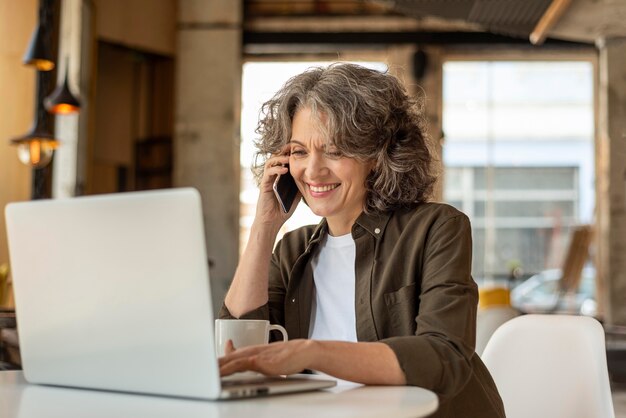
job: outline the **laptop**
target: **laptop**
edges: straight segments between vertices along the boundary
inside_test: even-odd
[[[22,363],[26,380],[32,383],[213,400],[305,391],[335,386],[336,381],[309,376],[264,378],[254,377],[241,382],[231,379],[221,381],[214,343],[214,323],[200,194],[190,188],[11,203],[5,209]]]

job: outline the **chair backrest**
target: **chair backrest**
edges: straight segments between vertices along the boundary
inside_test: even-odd
[[[507,418],[549,417],[554,418],[614,418],[614,413],[607,368],[604,333],[602,326],[593,318],[577,316],[557,315],[524,315],[508,321],[495,331],[484,351],[482,358],[494,379],[503,400]]]
[[[579,286],[584,265],[589,257],[589,249],[593,235],[593,231],[591,225],[582,225],[574,228],[568,249],[562,267],[562,276],[559,282],[559,287],[562,292],[575,291]]]
[[[510,306],[489,306],[484,308],[479,308],[477,314],[476,341],[476,345],[475,352],[481,356],[489,340],[498,327],[506,322],[520,315],[520,312]]]

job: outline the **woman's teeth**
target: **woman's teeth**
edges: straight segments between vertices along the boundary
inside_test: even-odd
[[[326,192],[334,189],[340,185],[338,184],[331,184],[333,185],[315,186],[309,185],[310,190],[313,192],[319,193],[322,192]]]

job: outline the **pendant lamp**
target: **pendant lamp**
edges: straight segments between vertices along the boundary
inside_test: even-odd
[[[76,96],[71,92],[68,81],[69,65],[69,61],[66,59],[64,82],[56,87],[54,91],[45,99],[44,104],[48,112],[54,114],[70,114],[78,112],[80,108],[80,103]]]
[[[46,38],[47,34],[41,22],[38,23],[32,36],[27,50],[23,58],[23,63],[26,65],[33,66],[40,71],[49,71],[55,68],[55,64],[52,58],[52,54],[50,50],[49,43]]]

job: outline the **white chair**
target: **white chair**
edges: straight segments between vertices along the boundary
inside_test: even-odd
[[[588,317],[560,315],[524,315],[508,321],[495,331],[484,351],[482,358],[494,379],[504,403],[507,418],[533,418],[538,417],[561,418],[615,418],[607,368],[604,333],[602,326],[594,319]]]
[[[501,306],[490,306],[483,308],[479,308],[477,314],[476,343],[475,352],[481,356],[489,340],[497,328],[506,322],[520,315],[520,312],[510,306],[503,305]]]

